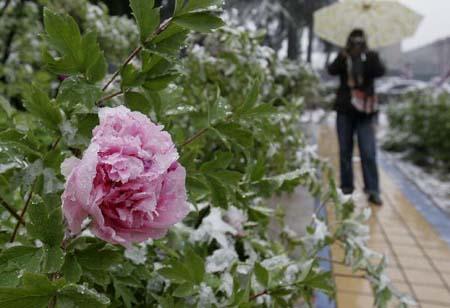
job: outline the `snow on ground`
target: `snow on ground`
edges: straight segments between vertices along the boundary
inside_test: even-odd
[[[426,171],[410,162],[403,159],[403,154],[396,153],[384,152],[385,156],[389,159],[394,161],[396,165],[406,177],[431,199],[436,205],[446,212],[450,214],[450,180],[444,180],[437,175]]]

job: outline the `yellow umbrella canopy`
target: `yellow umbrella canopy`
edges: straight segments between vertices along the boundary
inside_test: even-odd
[[[367,33],[369,48],[377,48],[394,44],[399,42],[404,39],[413,35],[416,31],[423,17],[409,8],[396,1],[382,0],[345,0],[323,8],[317,11],[314,16],[314,30],[317,36],[329,42],[342,47],[346,45],[347,38],[351,31],[356,28],[362,29]]]

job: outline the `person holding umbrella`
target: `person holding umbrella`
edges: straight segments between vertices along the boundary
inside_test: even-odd
[[[378,105],[374,89],[374,80],[384,74],[385,69],[377,53],[368,49],[368,46],[374,49],[398,43],[414,34],[422,21],[422,16],[407,6],[397,1],[348,0],[336,2],[320,9],[314,13],[314,31],[317,36],[330,43],[343,48],[336,59],[328,68],[329,72],[340,77],[340,84],[335,105],[337,112],[337,129],[340,148],[341,176],[341,187],[344,193],[349,194],[353,192],[353,177],[352,162],[353,140],[355,133],[358,138],[364,178],[365,188],[371,202],[378,205],[382,204],[380,194],[376,156],[376,144],[374,126]]]
[[[340,168],[341,188],[344,194],[350,194],[354,191],[352,157],[353,159],[354,135],[357,137],[362,166],[364,183],[369,202],[381,206],[382,202],[380,194],[378,170],[376,156],[375,120],[378,109],[378,102],[375,93],[374,81],[385,74],[385,67],[377,53],[368,49],[366,35],[362,29],[354,29],[348,37],[347,44],[329,66],[327,71],[332,75],[339,76],[340,80],[335,106],[337,113],[337,131],[340,153]]]

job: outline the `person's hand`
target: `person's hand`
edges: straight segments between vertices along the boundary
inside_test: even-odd
[[[339,53],[340,56],[344,58],[347,58],[348,57],[348,53],[346,49],[341,49],[341,51]]]

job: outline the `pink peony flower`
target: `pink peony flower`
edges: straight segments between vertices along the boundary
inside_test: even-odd
[[[144,115],[121,106],[114,108],[104,108],[99,111],[100,124],[93,131],[93,138],[82,159],[69,158],[61,166],[62,172],[67,179],[64,192],[62,196],[63,211],[71,232],[75,234],[80,232],[83,221],[89,216],[92,220],[89,228],[96,236],[108,242],[127,246],[131,243],[144,241],[150,238],[159,238],[164,236],[169,228],[183,219],[189,211],[185,187],[185,169],[177,162],[178,154],[170,135],[160,126],[155,125]]]

